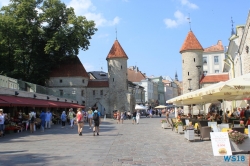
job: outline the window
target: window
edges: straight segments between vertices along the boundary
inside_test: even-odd
[[[84,90],[81,91],[81,96],[84,96]]]
[[[60,83],[62,83],[62,79],[60,79]]]
[[[76,94],[76,91],[74,90],[73,89],[72,94]]]
[[[63,90],[59,90],[60,94],[60,96],[63,96]]]
[[[100,95],[103,95],[103,90],[100,90]]]
[[[114,83],[114,79],[113,77],[113,81]]]
[[[194,61],[195,63],[195,59],[194,57]]]
[[[214,56],[214,64],[218,64],[219,62],[218,56]]]
[[[93,90],[93,95],[95,95],[95,90]]]
[[[83,83],[86,81],[83,79],[82,82]]]
[[[215,73],[219,73],[219,70],[215,70]]]
[[[207,57],[203,57],[203,64],[206,65],[207,63]]]
[[[122,70],[122,65],[121,68]]]
[[[82,105],[85,105],[85,101],[82,101]]]
[[[184,59],[183,62],[184,64]]]
[[[189,73],[188,71],[188,75],[189,77]]]

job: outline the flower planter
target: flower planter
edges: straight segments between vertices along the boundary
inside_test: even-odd
[[[166,128],[168,128],[168,123],[162,123],[161,127],[165,129]]]
[[[184,133],[185,138],[190,141],[194,140],[194,130],[185,130]]]
[[[237,144],[234,142],[230,140],[230,144],[231,146],[232,152],[244,152],[242,151],[246,152],[244,151],[250,151],[250,138],[246,138],[242,144]]]
[[[183,126],[180,126],[179,124],[178,129],[178,133],[181,134],[183,133]]]

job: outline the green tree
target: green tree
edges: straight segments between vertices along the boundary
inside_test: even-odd
[[[67,56],[77,56],[80,50],[78,49],[87,50],[90,44],[91,35],[94,35],[97,30],[93,21],[89,21],[83,16],[76,16],[73,8],[67,8],[66,5],[58,0],[48,0],[44,1],[40,0],[12,0],[10,5],[6,6],[1,9],[0,21],[0,56],[1,60],[0,65],[0,72],[8,76],[43,85],[48,78],[51,70],[54,67]]]

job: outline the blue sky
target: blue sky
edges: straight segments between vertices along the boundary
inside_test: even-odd
[[[107,71],[107,63],[106,58],[116,38],[116,28],[117,30],[117,38],[128,56],[128,66],[137,65],[141,71],[149,76],[169,76],[174,78],[176,70],[180,80],[182,79],[181,62],[181,55],[179,52],[189,30],[188,18],[190,14],[192,30],[204,48],[206,48],[216,44],[218,40],[222,40],[224,46],[228,45],[228,38],[230,37],[232,28],[231,17],[233,18],[234,24],[234,28],[238,25],[245,25],[250,7],[250,0],[244,0],[239,1],[233,0],[208,0],[204,1],[200,0],[61,0],[68,6],[74,7],[76,15],[84,15],[90,20],[94,20],[98,29],[97,33],[93,36],[89,50],[80,52],[79,57],[87,71],[102,70]],[[0,0],[0,6],[8,4],[9,0]]]

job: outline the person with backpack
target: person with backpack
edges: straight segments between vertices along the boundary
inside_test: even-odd
[[[61,115],[62,127],[63,128],[65,127],[66,119],[67,121],[67,116],[64,110]]]
[[[44,132],[45,124],[45,119],[46,117],[45,110],[42,110],[40,115],[41,123],[41,127],[42,131],[40,132]]]
[[[30,132],[33,133],[34,131],[35,119],[36,113],[35,115],[34,109],[31,109],[31,110],[29,114],[29,118]]]
[[[93,131],[93,136],[95,136],[95,131],[99,137],[99,126],[101,122],[100,114],[101,113],[97,111],[98,107],[95,108],[97,109],[93,108],[92,107],[93,115],[94,126]]]
[[[84,123],[83,116],[81,108],[78,108],[77,110],[76,119],[78,127],[78,132],[79,136],[82,136],[82,130]]]

